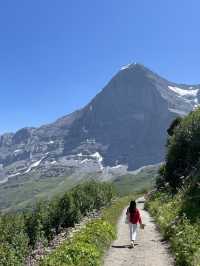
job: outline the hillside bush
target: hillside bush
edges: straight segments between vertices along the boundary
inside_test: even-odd
[[[200,266],[200,182],[200,108],[197,109],[184,118],[174,120],[168,130],[168,135],[169,135],[166,147],[167,148],[166,163],[162,165],[159,171],[159,177],[156,182],[157,192],[152,195],[146,206],[155,218],[165,238],[170,240],[172,250],[176,258],[176,264],[180,266]]]
[[[188,192],[186,188],[186,191],[179,191],[176,195],[172,197],[169,193],[163,192],[156,192],[147,203],[146,206],[155,219],[158,224],[161,231],[166,239],[170,239],[171,247],[176,259],[176,265],[183,266],[200,266],[200,222],[198,219],[195,221],[191,219],[194,214],[195,210],[194,208],[192,212],[192,216],[189,209],[187,215],[185,212],[185,204],[191,200],[187,196]],[[196,214],[198,214],[198,209],[196,209]]]
[[[86,226],[81,232],[76,234],[72,241],[67,241],[59,247],[50,255],[45,258],[39,265],[46,266],[61,265],[91,266],[100,266],[100,259],[102,254],[106,247],[108,247],[110,243],[114,237],[114,233],[113,229],[110,224],[100,219],[99,220],[93,221],[86,225]]]
[[[85,228],[81,229],[81,231],[76,233],[71,240],[67,240],[59,247],[53,252],[47,256],[40,262],[40,266],[52,266],[56,265],[65,266],[98,266],[102,265],[102,258],[105,251],[109,246],[112,241],[116,238],[116,223],[123,209],[128,203],[130,201],[130,197],[124,197],[113,202],[111,206],[104,209],[100,218],[94,220],[87,224]]]
[[[28,254],[29,250],[28,243],[29,241],[27,233],[26,235],[26,230],[24,220],[22,215],[14,214],[16,215],[9,214],[4,215],[0,216],[0,266],[17,265],[15,266],[23,265],[25,258]]]
[[[87,182],[79,185],[60,197],[56,197],[50,201],[41,201],[36,204],[32,211],[26,211],[22,214],[4,214],[0,215],[0,265],[23,265],[23,262],[27,255],[30,249],[35,248],[38,243],[47,244],[60,229],[74,226],[74,224],[80,221],[81,217],[85,215],[93,209],[99,209],[103,206],[110,204],[111,200],[114,195],[114,192],[111,184],[107,183],[92,181]]]
[[[109,183],[88,182],[79,185],[72,189],[71,193],[74,199],[75,204],[76,206],[80,211],[82,215],[86,215],[87,213],[88,212],[94,209],[99,209],[103,206],[109,203],[113,197],[115,193],[113,186]]]
[[[181,186],[188,175],[190,175],[192,171],[196,168],[200,158],[200,108],[195,111],[191,112],[189,115],[177,122],[177,125],[173,129],[169,130],[170,134],[167,145],[167,150],[165,171],[164,176],[165,180],[169,183],[172,188],[176,188]]]

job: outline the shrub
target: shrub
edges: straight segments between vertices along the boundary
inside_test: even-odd
[[[40,263],[40,266],[52,266],[56,265],[65,266],[98,266],[102,265],[102,257],[105,251],[109,246],[112,241],[116,238],[116,222],[121,214],[123,208],[129,203],[130,197],[124,197],[116,201],[109,207],[103,210],[102,217],[92,221],[85,226],[85,228],[82,228],[80,232],[77,232],[74,236],[72,240],[68,240],[66,241],[52,253],[44,258]]]
[[[64,228],[70,227],[77,223],[83,215],[94,209],[98,209],[105,205],[109,204],[114,194],[111,184],[107,183],[102,183],[94,181],[89,181],[84,184],[79,185],[70,191],[64,194],[63,196],[55,198],[50,201],[41,201],[36,204],[32,211],[26,211],[22,214],[12,214],[0,215],[0,240],[1,244],[0,249],[0,265],[21,265],[28,253],[29,249],[35,247],[37,243],[41,243],[45,245],[61,227]],[[89,246],[85,249],[88,250]]]
[[[79,232],[75,234],[75,235],[71,241],[69,240],[56,249],[53,253],[46,257],[45,256],[44,260],[39,264],[43,266],[52,265],[64,265],[68,266],[74,265],[87,266],[100,265],[101,257],[106,248],[110,245],[111,241],[115,238],[115,232],[113,227],[107,222],[101,219],[96,220],[91,222],[86,225],[86,227]]]
[[[50,224],[49,207],[48,203],[42,202],[38,202],[36,206],[33,211],[29,211],[29,212],[24,214],[25,218],[26,228],[27,233],[29,237],[29,244],[34,248],[37,242],[41,242],[45,244],[50,235]]]
[[[56,233],[58,233],[61,227],[70,227],[72,226],[79,221],[81,216],[80,213],[80,209],[75,205],[75,201],[71,193],[67,192],[60,198],[55,198],[54,200],[50,202],[49,206],[50,210],[49,217],[50,215],[50,224],[51,228],[54,228]]]
[[[158,189],[162,189],[166,187],[166,181],[164,177],[165,177],[166,173],[166,165],[164,164],[162,164],[159,169],[157,178],[156,179],[156,184],[155,184],[157,188]]]
[[[24,259],[27,255],[29,250],[28,245],[28,237],[25,231],[25,227],[24,220],[22,215],[14,214],[16,215],[8,214],[6,215],[0,216],[0,241],[1,245],[0,246],[0,265],[4,266],[11,265],[22,265],[24,261]]]
[[[174,119],[171,124],[167,130],[167,132],[169,136],[173,136],[174,133],[176,128],[179,126],[182,120],[182,118],[180,117],[178,117]]]
[[[176,256],[176,261],[178,265],[184,265],[199,266],[200,264],[200,258],[197,257],[197,255],[200,250],[200,225],[195,224],[195,225],[191,224],[189,220],[185,217],[184,217],[174,229],[173,235],[171,237],[171,242],[172,248]]]
[[[191,214],[188,209],[187,216],[184,211],[186,202],[192,201],[187,197],[188,189],[180,191],[173,197],[169,194],[162,192],[156,192],[146,205],[150,212],[155,218],[158,224],[161,231],[166,238],[170,240],[173,253],[175,254],[176,260],[176,264],[180,266],[200,266],[200,237],[199,239],[200,231],[200,225],[199,220],[193,221],[193,218],[191,221]],[[194,209],[191,211],[194,212]],[[198,209],[195,210],[198,212]]]
[[[191,113],[180,121],[179,121],[177,126],[170,131],[170,136],[168,140],[167,151],[165,172],[164,176],[166,181],[170,183],[170,185],[174,188],[180,187],[183,183],[185,178],[189,175],[199,161],[200,149],[200,108],[195,111]]]
[[[99,209],[103,206],[109,204],[115,193],[112,185],[108,183],[101,183],[94,181],[91,181],[84,183],[77,186],[71,191],[76,207],[81,210],[80,211],[82,215],[86,215],[87,213],[88,212],[94,209]]]

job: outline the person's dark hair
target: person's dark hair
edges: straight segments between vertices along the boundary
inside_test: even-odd
[[[131,201],[130,203],[129,210],[130,213],[134,213],[136,209],[136,202],[135,201]]]

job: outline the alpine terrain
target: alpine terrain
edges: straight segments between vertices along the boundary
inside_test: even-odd
[[[124,174],[128,171],[137,169],[143,166],[160,163],[165,158],[164,149],[165,151],[166,130],[173,119],[178,116],[184,116],[197,107],[200,100],[200,85],[189,85],[173,83],[161,77],[142,65],[135,63],[122,67],[119,71],[95,98],[83,108],[61,118],[53,123],[36,128],[24,128],[14,133],[8,133],[0,136],[0,179],[1,185],[20,186],[22,180],[28,180],[33,179],[39,181],[56,177],[58,183],[59,177],[70,176],[72,182],[94,176],[99,179],[106,180]]]

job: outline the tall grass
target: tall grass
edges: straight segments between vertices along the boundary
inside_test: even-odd
[[[188,208],[186,214],[185,210],[185,206],[189,204],[193,199],[188,197],[188,189],[182,191],[181,190],[174,196],[165,192],[156,192],[147,203],[146,206],[150,212],[156,220],[164,237],[170,241],[172,250],[176,259],[176,265],[183,266],[200,266],[200,219],[194,219],[194,213],[196,209],[196,217],[199,217],[199,207],[194,208],[190,211]]]

